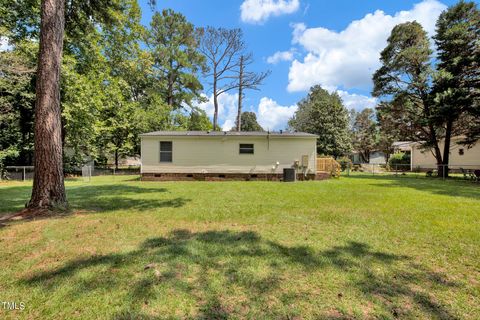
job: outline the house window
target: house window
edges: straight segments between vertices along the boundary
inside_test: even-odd
[[[254,154],[254,144],[240,144],[239,147],[239,153],[242,154]]]
[[[160,162],[172,162],[172,142],[170,141],[160,141]]]
[[[465,149],[461,148],[459,150],[459,155],[462,156],[464,155],[464,150]]]

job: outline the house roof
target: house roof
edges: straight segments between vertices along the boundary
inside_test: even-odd
[[[237,136],[260,136],[289,137],[313,137],[317,138],[317,135],[303,132],[291,132],[287,131],[273,132],[249,131],[244,131],[240,132],[236,131],[157,131],[145,133],[140,135],[141,137],[156,136],[181,136],[204,137]]]
[[[416,142],[408,141],[395,141],[397,142],[393,142],[392,146],[396,149],[406,150],[410,148],[411,147],[416,144]]]

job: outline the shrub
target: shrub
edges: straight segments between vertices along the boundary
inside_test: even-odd
[[[406,168],[408,164],[409,166],[410,164],[410,154],[404,153],[396,153],[392,155],[391,155],[388,162],[388,166],[391,168],[395,168],[395,166],[399,166],[402,168]]]
[[[341,170],[344,171],[348,168],[352,168],[352,163],[351,159],[345,156],[344,157],[338,158],[337,161],[340,165],[341,166]]]

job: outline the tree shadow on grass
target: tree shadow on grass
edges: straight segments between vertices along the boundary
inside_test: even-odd
[[[31,193],[31,186],[9,186],[0,188],[0,217],[22,209],[27,201]]]
[[[183,206],[190,200],[181,197],[171,198],[167,198],[169,191],[165,188],[150,188],[119,184],[114,185],[84,186],[70,189],[67,195],[69,200],[70,209],[74,211],[82,211],[105,212],[119,210],[142,211],[168,207],[175,208]]]
[[[35,219],[40,218],[65,217],[72,213],[79,212],[85,213],[104,212],[109,212],[117,210],[144,211],[165,208],[178,208],[183,206],[191,200],[182,197],[168,198],[168,189],[161,187],[157,188],[136,186],[125,184],[110,184],[108,185],[84,185],[67,187],[67,198],[69,202],[69,210],[66,212],[54,213],[43,216],[35,217]],[[31,191],[31,186],[17,186],[13,187],[5,188],[4,193],[0,194],[1,207],[0,218],[5,217],[24,208]]]
[[[412,262],[409,257],[374,250],[364,243],[351,241],[342,246],[336,246],[324,251],[316,251],[308,246],[286,246],[276,242],[262,239],[257,233],[250,231],[210,231],[193,233],[187,230],[175,230],[169,236],[148,239],[132,252],[90,256],[70,261],[55,269],[36,273],[20,281],[20,285],[38,287],[53,293],[61,287],[65,295],[64,300],[81,299],[83,295],[99,294],[99,300],[105,292],[128,292],[120,299],[124,310],[112,315],[112,319],[166,319],[178,317],[178,310],[164,310],[158,316],[158,307],[173,303],[167,299],[182,299],[182,306],[191,306],[196,312],[192,315],[198,319],[259,318],[290,318],[301,316],[305,311],[291,306],[304,305],[312,300],[306,299],[313,291],[323,289],[305,286],[305,282],[321,277],[329,271],[336,270],[349,276],[348,286],[354,288],[364,302],[375,305],[369,317],[390,317],[402,314],[407,317],[419,315],[441,319],[455,319],[455,315],[439,302],[429,290],[445,290],[459,285],[448,280],[445,275],[425,268]],[[333,316],[318,311],[317,305],[309,305],[310,316],[325,318],[353,317],[348,314]],[[411,303],[411,308],[403,308],[405,302]]]
[[[429,192],[434,194],[477,199],[480,199],[480,184],[469,181],[457,180],[442,180],[439,178],[426,178],[422,177],[418,178],[410,177],[402,177],[375,175],[352,175],[344,178],[349,179],[357,179],[368,180],[372,182],[371,185],[378,187],[392,188],[399,187],[406,187],[415,189],[420,191]],[[377,183],[380,181],[388,181],[388,183]]]

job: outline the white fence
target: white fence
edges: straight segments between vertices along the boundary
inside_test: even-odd
[[[97,176],[106,176],[129,175],[140,175],[140,167],[136,166],[122,167],[118,170],[113,167],[109,167],[105,166],[102,167],[98,166],[84,166],[64,173],[66,178],[84,177],[85,180],[87,177],[90,182],[90,177]],[[3,172],[0,172],[0,180],[11,180],[20,181],[33,180],[34,170],[34,166],[6,166]]]

